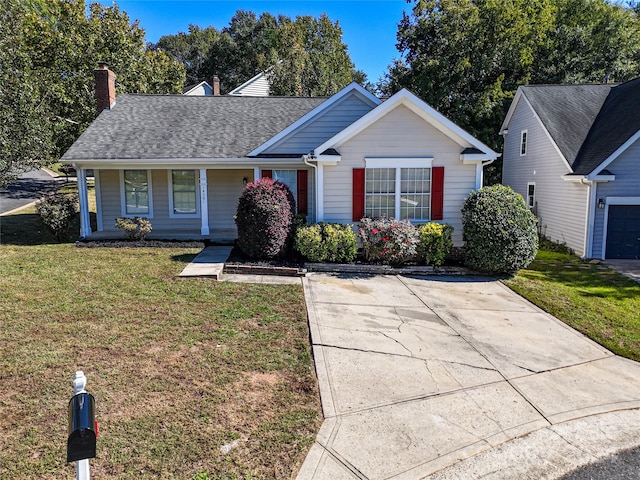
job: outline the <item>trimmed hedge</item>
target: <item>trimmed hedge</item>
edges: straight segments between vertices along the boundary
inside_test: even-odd
[[[443,264],[445,259],[451,251],[453,245],[452,240],[452,235],[454,230],[452,226],[447,224],[441,224],[432,222],[423,225],[418,228],[419,237],[418,252],[421,257],[429,264],[439,266]]]
[[[475,270],[493,274],[505,273],[512,274],[529,265],[535,257],[538,248],[537,219],[529,209],[521,196],[510,188],[502,185],[494,185],[471,193],[466,200],[462,210],[463,224],[463,237],[465,241],[465,264]]]
[[[268,178],[263,178],[247,184],[239,199],[237,213],[235,217],[238,233],[237,245],[244,254],[252,258],[272,258],[286,254],[292,245],[294,229],[295,200],[291,191],[286,185]]]
[[[351,225],[333,224],[327,224],[321,223],[319,224],[299,227],[295,236],[294,249],[310,261],[313,262],[324,262],[339,263],[350,262],[354,260],[357,252],[356,237]]]

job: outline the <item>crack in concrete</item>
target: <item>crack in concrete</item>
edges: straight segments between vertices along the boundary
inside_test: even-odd
[[[390,336],[383,332],[379,332],[380,334],[396,343],[401,347],[409,353],[408,357],[410,358],[414,358],[413,353],[410,349],[406,347],[403,343],[396,339]]]
[[[488,371],[499,372],[496,368],[484,367],[476,365],[473,365],[461,362],[450,361],[444,360],[440,361],[446,364],[458,365],[475,369],[485,370]]]

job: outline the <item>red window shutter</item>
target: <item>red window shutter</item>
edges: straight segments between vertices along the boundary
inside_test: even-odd
[[[262,178],[272,178],[272,170],[267,170],[263,169],[262,172]]]
[[[297,170],[297,209],[299,214],[308,214],[308,170]]]
[[[443,211],[444,171],[444,167],[432,167],[432,172],[431,207],[431,220],[443,220]]]
[[[352,208],[353,212],[353,221],[360,221],[365,215],[365,168],[353,168]]]

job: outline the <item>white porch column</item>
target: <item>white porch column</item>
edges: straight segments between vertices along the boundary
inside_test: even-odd
[[[200,169],[200,182],[201,222],[201,235],[209,235],[210,233],[209,223],[208,202],[208,192],[207,173],[207,169]]]
[[[86,175],[86,170],[83,168],[76,167],[77,175],[77,183],[79,199],[80,213],[80,237],[83,238],[90,237],[92,232],[91,231],[88,198],[88,191]]]
[[[260,177],[260,168],[258,167],[254,167],[254,181],[258,180]]]

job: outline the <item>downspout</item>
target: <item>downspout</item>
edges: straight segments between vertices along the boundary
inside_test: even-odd
[[[477,173],[476,186],[476,190],[478,190],[482,188],[483,187],[484,175],[483,171],[485,166],[487,166],[493,163],[496,159],[492,159],[485,162],[480,162],[478,165],[480,170],[479,175]]]
[[[314,223],[318,223],[318,213],[320,208],[319,203],[319,190],[320,186],[319,183],[318,166],[313,164],[309,162],[309,157],[314,158],[313,152],[309,153],[311,154],[301,156],[305,165],[312,167],[314,170],[314,174],[315,190],[314,195],[315,199],[314,212]]]
[[[583,176],[580,181],[581,184],[586,185],[588,189],[587,194],[588,199],[587,208],[587,219],[585,227],[584,253],[582,258],[592,258],[592,252],[593,242],[592,233],[594,229],[595,221],[595,199],[597,191],[594,187],[595,185],[593,181],[586,180]]]

